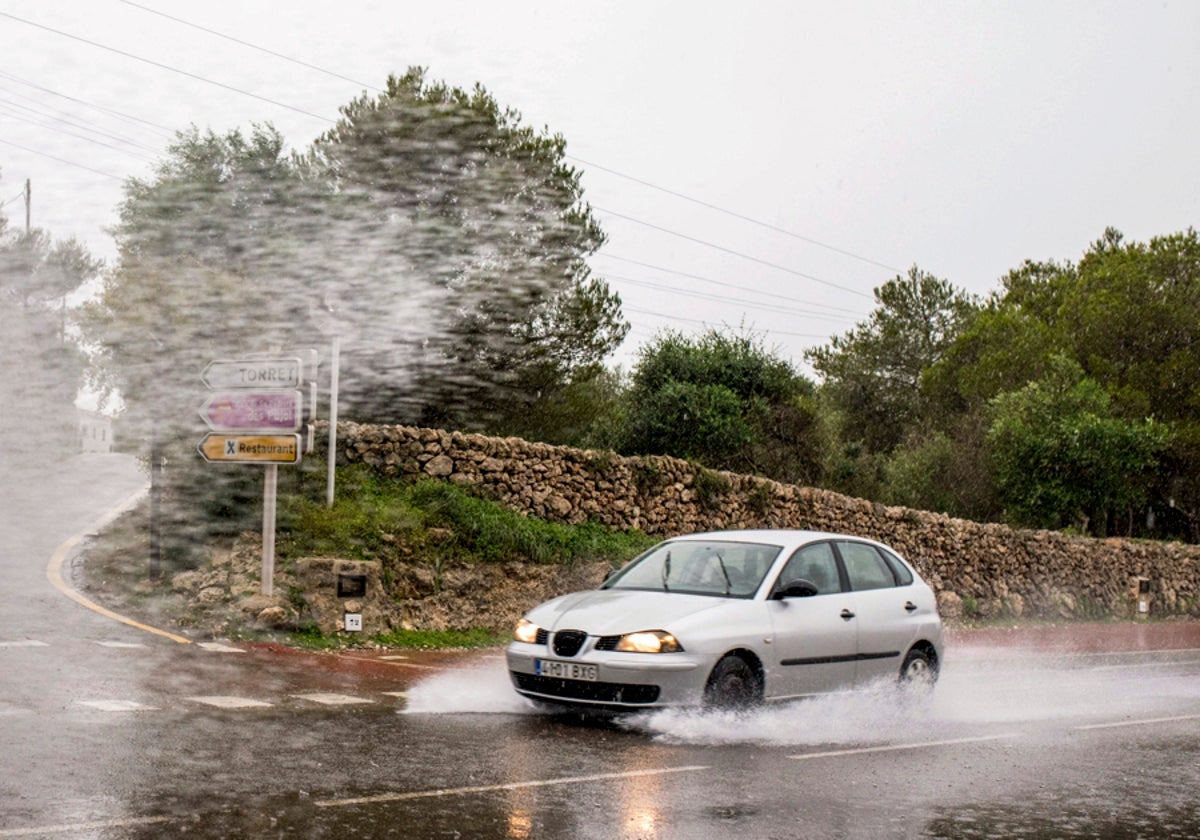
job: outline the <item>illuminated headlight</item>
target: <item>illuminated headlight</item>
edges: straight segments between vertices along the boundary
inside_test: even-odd
[[[540,628],[535,624],[522,617],[518,622],[514,631],[514,639],[520,642],[532,644],[536,642]]]
[[[667,632],[658,630],[654,631],[645,631],[628,634],[621,637],[616,646],[617,651],[648,653],[663,653],[682,652],[683,648],[675,638]]]

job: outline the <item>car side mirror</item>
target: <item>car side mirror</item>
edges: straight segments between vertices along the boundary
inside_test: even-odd
[[[819,590],[813,582],[806,579],[799,578],[788,581],[775,591],[773,598],[780,600],[788,598],[794,598],[811,597],[819,594]]]

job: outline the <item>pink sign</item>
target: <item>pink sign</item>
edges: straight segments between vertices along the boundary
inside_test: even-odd
[[[303,400],[300,391],[279,390],[258,392],[246,391],[227,391],[212,394],[200,408],[200,415],[214,431],[294,431],[301,426]]]

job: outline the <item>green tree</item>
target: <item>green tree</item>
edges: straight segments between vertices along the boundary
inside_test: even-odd
[[[570,383],[598,374],[601,361],[626,335],[619,299],[601,279],[590,276],[585,260],[604,239],[582,196],[578,173],[564,164],[564,138],[531,131],[478,86],[473,93],[425,83],[422,71],[415,70],[390,80],[385,94],[349,103],[340,122],[302,155],[288,154],[283,137],[269,125],[220,135],[192,129],[179,135],[152,178],[129,182],[115,233],[120,254],[95,326],[139,323],[144,317],[107,304],[144,297],[119,286],[147,281],[170,313],[205,323],[205,344],[221,351],[326,345],[325,335],[341,335],[343,415],[362,421],[431,423],[476,428],[520,416]],[[222,275],[241,288],[240,301],[197,286],[186,279],[195,271]],[[187,353],[166,322],[158,320],[162,354]],[[98,333],[114,366],[127,355]],[[259,332],[245,336],[238,322],[248,314]],[[130,371],[110,368],[119,381]]]
[[[876,307],[867,320],[843,336],[835,336],[828,345],[808,351],[807,356],[823,380],[822,386],[842,419],[841,437],[846,441],[862,441],[869,452],[888,453],[903,440],[905,433],[926,418],[921,388],[922,374],[943,357],[978,306],[972,297],[948,283],[914,267],[906,275],[894,278],[875,290]]]
[[[696,338],[668,331],[641,348],[627,395],[627,427],[623,451],[640,454],[666,454],[700,461],[710,467],[763,474],[782,481],[811,482],[818,478],[820,443],[816,434],[816,421],[808,402],[814,388],[786,362],[767,351],[755,336],[708,330]]]
[[[6,396],[4,410],[0,415],[0,458],[44,460],[46,454],[66,454],[76,450],[74,403],[83,383],[88,361],[74,337],[74,309],[67,307],[67,297],[96,276],[102,265],[76,240],[55,241],[45,230],[11,231],[6,218],[0,213],[0,324],[0,392]]]
[[[1127,514],[1145,501],[1147,480],[1171,438],[1168,428],[1151,420],[1132,422],[1113,416],[1111,398],[1096,381],[1085,376],[1079,365],[1064,356],[1055,356],[1046,377],[995,398],[990,405],[993,420],[987,436],[997,487],[1011,518],[1020,524],[1047,527],[1074,525],[1102,535],[1107,532],[1110,514]]]
[[[370,384],[355,397],[361,415],[385,416],[399,404],[413,420],[431,424],[485,428],[518,419],[571,383],[597,374],[601,361],[621,343],[629,328],[620,315],[620,301],[603,280],[592,276],[585,260],[604,243],[604,236],[583,196],[579,172],[565,163],[565,138],[524,127],[516,110],[504,109],[479,85],[470,92],[427,81],[422,69],[411,69],[403,76],[389,78],[384,93],[351,101],[338,124],[316,141],[305,161],[306,178],[324,183],[341,198],[340,212],[351,228],[338,263],[369,262],[371,282],[417,279],[425,312],[387,326],[385,340],[419,346],[409,377],[396,377],[388,365],[370,364]],[[364,256],[359,243],[363,234],[374,247]]]
[[[936,413],[946,419],[982,414],[988,401],[1047,375],[1051,359],[1060,354],[1073,360],[1110,395],[1113,416],[1134,423],[1151,416],[1170,430],[1172,443],[1162,455],[1148,498],[1160,514],[1157,532],[1186,535],[1193,542],[1200,541],[1200,375],[1200,323],[1194,313],[1200,310],[1200,240],[1194,230],[1154,238],[1148,243],[1129,242],[1111,227],[1088,249],[1078,263],[1028,262],[1004,277],[1002,288],[967,326],[937,365],[927,372],[923,387]]]

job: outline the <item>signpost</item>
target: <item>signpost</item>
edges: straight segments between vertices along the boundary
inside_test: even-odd
[[[304,423],[304,399],[300,389],[305,380],[303,362],[299,355],[276,356],[255,354],[252,358],[212,361],[206,367],[200,379],[213,391],[199,408],[200,415],[212,431],[205,435],[197,447],[201,456],[209,463],[259,464],[265,466],[263,529],[262,594],[272,595],[275,540],[276,497],[279,464],[299,464],[304,448],[300,435],[294,433]],[[315,381],[316,351],[300,351],[309,357],[310,379]],[[315,388],[312,408],[315,415]]]
[[[202,375],[202,380],[210,389],[241,388],[298,388],[302,381],[302,363],[299,357],[282,358],[242,359],[238,360],[217,360],[209,363]]]
[[[212,430],[220,432],[231,432],[249,429],[291,432],[300,428],[303,414],[303,396],[299,390],[258,391],[243,391],[228,390],[213,393],[200,408],[200,415]]]
[[[197,448],[207,462],[266,464],[297,464],[301,459],[301,440],[298,434],[278,435],[235,435],[219,433],[207,433]]]

